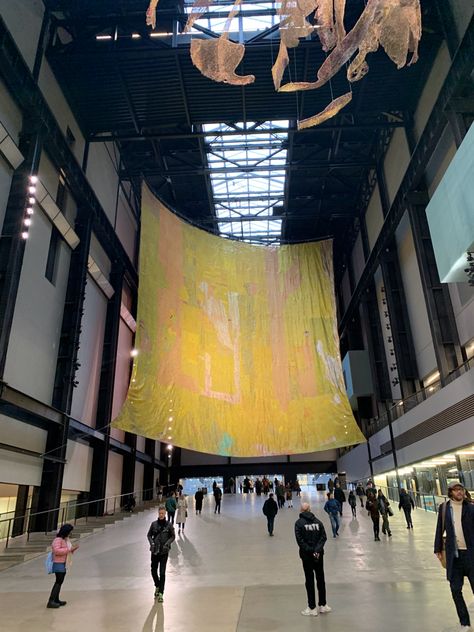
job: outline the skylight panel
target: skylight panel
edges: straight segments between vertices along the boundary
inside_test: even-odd
[[[284,200],[287,156],[287,133],[289,121],[284,120],[262,122],[253,122],[228,124],[203,124],[214,201],[216,218],[224,220],[218,223],[220,233],[224,236],[241,239],[253,243],[274,243],[280,241],[282,220],[273,216],[273,206],[281,205]]]

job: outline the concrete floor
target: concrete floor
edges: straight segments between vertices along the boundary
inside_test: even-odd
[[[81,631],[168,632],[305,632],[311,630],[341,632],[345,630],[367,632],[446,632],[457,628],[457,619],[444,573],[432,552],[435,516],[419,510],[414,513],[414,531],[407,531],[403,515],[396,510],[391,522],[393,538],[374,543],[369,517],[363,510],[354,521],[346,507],[340,539],[332,538],[321,495],[308,497],[317,516],[322,518],[329,536],[325,551],[325,566],[328,600],[334,612],[316,617],[304,617],[299,613],[306,605],[303,573],[293,533],[293,525],[299,514],[297,498],[294,509],[281,509],[276,520],[275,536],[271,539],[266,532],[266,521],[261,511],[264,498],[253,495],[224,496],[221,515],[214,515],[212,498],[206,499],[202,516],[196,516],[190,509],[184,537],[179,535],[170,555],[164,605],[154,602],[146,532],[156,512],[146,512],[83,540],[65,581],[61,597],[69,603],[58,611],[44,608],[53,579],[44,572],[42,557],[0,573],[0,630],[7,632],[77,632]],[[466,602],[472,602],[470,591],[465,586]]]

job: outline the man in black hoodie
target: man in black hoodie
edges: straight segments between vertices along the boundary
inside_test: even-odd
[[[172,543],[175,539],[175,533],[173,525],[166,519],[166,507],[160,506],[158,512],[158,519],[152,523],[148,532],[147,537],[150,545],[151,559],[151,572],[155,586],[155,596],[158,602],[163,602],[163,597],[165,582],[166,567],[169,553]],[[158,565],[159,567],[159,577],[158,574]]]
[[[300,613],[305,616],[316,616],[320,613],[329,613],[331,609],[326,602],[326,591],[324,573],[324,546],[327,539],[324,527],[321,521],[318,520],[310,510],[310,505],[302,502],[300,515],[295,524],[295,534],[299,549],[299,554],[302,561],[305,577],[305,585],[307,593],[308,603],[308,607]],[[316,578],[318,593],[318,607],[316,607],[314,574],[316,574]]]
[[[267,518],[268,532],[270,536],[273,536],[274,523],[275,517],[278,512],[278,507],[276,502],[273,497],[273,493],[270,493],[268,498],[265,502],[262,509],[263,513]]]

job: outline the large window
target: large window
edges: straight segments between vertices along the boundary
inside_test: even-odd
[[[208,124],[203,126],[206,136],[206,147],[216,215],[220,232],[223,236],[238,238],[253,243],[279,243],[281,236],[281,213],[284,197],[287,156],[287,140],[288,120],[256,123],[252,122],[229,124]]]

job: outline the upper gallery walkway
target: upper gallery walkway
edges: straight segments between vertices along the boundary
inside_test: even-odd
[[[53,577],[45,574],[43,556],[0,573],[0,629],[10,632],[29,630],[36,632],[118,631],[131,632],[171,631],[176,632],[305,632],[311,630],[338,632],[448,631],[456,628],[457,618],[444,573],[433,553],[434,515],[417,509],[413,514],[414,530],[407,530],[403,514],[393,505],[395,516],[391,519],[392,539],[381,534],[381,542],[374,542],[371,521],[359,505],[356,519],[352,519],[346,502],[340,537],[333,540],[327,516],[322,510],[324,495],[316,492],[310,495],[303,493],[303,500],[309,500],[315,513],[324,523],[329,537],[324,551],[328,603],[334,611],[315,617],[302,617],[300,611],[307,606],[302,566],[298,554],[293,528],[299,513],[300,499],[294,498],[294,508],[281,509],[276,519],[275,537],[269,538],[261,508],[265,498],[252,495],[223,496],[221,515],[213,515],[213,497],[206,497],[202,515],[196,516],[190,498],[185,533],[178,535],[170,553],[164,603],[156,603],[149,568],[149,551],[146,535],[150,522],[155,519],[156,511],[151,510],[82,540],[66,578],[61,595],[68,603],[63,609],[51,610],[45,608]],[[472,598],[465,587],[467,602]]]

